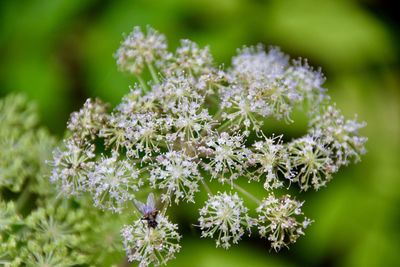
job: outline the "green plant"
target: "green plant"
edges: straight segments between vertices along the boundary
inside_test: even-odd
[[[66,200],[61,198],[49,180],[50,167],[44,162],[50,158],[57,142],[44,128],[39,127],[36,106],[21,95],[10,95],[0,101],[0,119],[2,123],[0,130],[0,143],[2,147],[0,154],[0,266],[88,266],[104,264],[108,255],[121,250],[118,225],[122,224],[121,219],[115,219],[91,207],[84,198]],[[116,263],[123,260],[118,257]]]

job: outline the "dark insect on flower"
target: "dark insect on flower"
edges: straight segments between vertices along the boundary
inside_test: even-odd
[[[142,220],[143,220],[147,221],[148,227],[155,228],[156,228],[158,224],[156,220],[159,210],[156,209],[155,201],[153,193],[149,193],[147,200],[147,203],[145,204],[137,200],[133,200],[136,207],[142,214],[143,215]]]

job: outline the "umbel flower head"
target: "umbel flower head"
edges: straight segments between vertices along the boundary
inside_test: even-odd
[[[135,221],[132,225],[125,226],[121,231],[124,247],[129,261],[138,261],[140,267],[149,266],[151,263],[157,266],[165,264],[169,260],[175,258],[175,253],[179,252],[181,247],[178,243],[181,237],[177,231],[177,225],[168,221],[168,218],[161,216],[157,216],[157,227],[153,228],[149,227],[140,220]]]
[[[94,205],[104,210],[110,209],[115,212],[120,212],[122,208],[121,206],[128,200],[130,200],[134,197],[134,193],[137,192],[142,184],[142,181],[139,177],[139,172],[128,160],[120,160],[118,154],[114,153],[111,157],[102,156],[98,165],[97,164],[88,175],[88,187],[92,193]]]
[[[150,64],[157,60],[163,58],[167,53],[167,46],[164,35],[160,34],[151,27],[147,27],[147,33],[143,33],[139,27],[135,27],[132,32],[128,35],[122,43],[115,56],[118,65],[122,71],[126,71],[135,74],[140,74],[143,70],[146,64]]]
[[[201,179],[196,158],[192,158],[185,154],[175,151],[171,151],[157,157],[157,158],[154,164],[155,166],[151,171],[149,179],[152,187],[162,189],[166,192],[161,195],[163,201],[167,200],[171,202],[171,197],[174,197],[174,201],[178,204],[181,198],[189,202],[194,202],[194,195],[199,189],[198,181]]]
[[[238,193],[230,194],[225,192],[210,196],[205,205],[200,211],[199,226],[202,231],[202,237],[216,237],[216,245],[217,247],[221,246],[227,250],[232,244],[237,244],[245,232],[246,229],[250,229],[252,225],[252,221],[248,214],[248,210],[244,205],[243,200],[236,194]]]
[[[279,251],[281,248],[290,244],[296,242],[297,238],[304,234],[304,230],[311,224],[311,220],[307,218],[300,220],[303,216],[301,209],[303,202],[299,202],[291,198],[290,195],[285,195],[280,198],[276,198],[274,194],[270,194],[266,199],[265,198],[257,209],[258,216],[257,221],[257,226],[259,233],[262,237],[267,237],[271,244],[272,248]]]
[[[292,60],[277,47],[266,49],[261,45],[240,48],[233,58],[231,66],[226,69],[215,64],[208,47],[201,47],[190,40],[182,40],[175,52],[168,51],[166,37],[150,27],[144,31],[138,26],[123,41],[115,56],[119,69],[133,75],[137,81],[114,109],[109,112],[106,104],[98,100],[88,100],[81,110],[72,114],[68,126],[71,134],[64,141],[64,146],[54,152],[52,180],[66,196],[88,193],[93,198],[95,207],[123,214],[132,214],[132,202],[137,203],[147,194],[159,196],[160,208],[152,207],[151,211],[136,213],[137,221],[121,230],[129,261],[138,261],[141,266],[164,264],[179,251],[179,236],[176,225],[168,221],[166,216],[169,206],[197,202],[196,193],[206,192],[208,197],[200,211],[198,224],[202,237],[214,238],[218,247],[228,248],[256,229],[259,235],[267,239],[272,248],[278,250],[296,241],[311,221],[304,218],[301,209],[303,203],[281,192],[291,187],[300,192],[324,187],[342,167],[359,160],[365,149],[366,138],[359,135],[359,131],[366,124],[351,120],[346,120],[329,98],[323,84],[325,80],[321,70],[312,68],[306,60]],[[292,125],[293,113],[303,111],[309,120],[309,128],[302,136],[290,140],[284,132],[268,133],[270,120],[280,120]],[[262,201],[239,185],[247,182],[256,183],[265,194]],[[259,208],[251,210],[247,201],[254,201]],[[223,193],[216,193],[216,183]]]

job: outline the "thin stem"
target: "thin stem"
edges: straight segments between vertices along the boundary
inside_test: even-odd
[[[165,200],[165,201],[161,210],[162,215],[165,215],[166,212],[168,207],[170,204],[171,203],[168,198]]]
[[[232,120],[228,120],[225,122],[216,129],[219,131],[220,131],[224,129],[228,126],[233,122]]]
[[[232,182],[232,186],[243,194],[247,196],[249,198],[255,202],[259,205],[261,204],[261,201],[249,192],[238,185]]]
[[[213,195],[213,194],[210,188],[204,179],[201,179],[202,184],[207,192],[209,193],[207,194]]]
[[[136,77],[138,80],[142,88],[142,90],[144,93],[149,91],[149,89],[142,77],[138,75],[136,75]]]
[[[151,74],[152,78],[156,84],[159,84],[160,82],[158,78],[158,76],[156,72],[156,71],[151,63],[147,63],[148,68]]]

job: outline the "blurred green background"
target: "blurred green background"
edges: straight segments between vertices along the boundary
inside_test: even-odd
[[[394,2],[374,0],[357,1],[353,0],[321,1],[301,0],[248,1],[242,0],[174,0],[168,1],[146,0],[139,1],[51,0],[3,1],[0,6],[0,97],[14,91],[24,92],[38,103],[44,123],[53,133],[62,136],[69,113],[79,108],[87,97],[99,97],[116,105],[133,81],[129,76],[117,72],[113,56],[121,41],[123,32],[127,33],[136,25],[150,25],[167,35],[171,49],[175,48],[181,38],[189,38],[203,45],[209,44],[216,62],[227,65],[239,46],[260,43],[279,46],[291,56],[308,58],[311,65],[321,66],[327,77],[326,85],[333,100],[347,117],[352,117],[354,113],[369,124],[361,133],[368,136],[367,153],[361,163],[343,169],[327,187],[317,192],[302,193],[299,198],[306,200],[305,213],[316,221],[294,246],[277,254],[269,250],[263,240],[248,238],[229,251],[215,248],[211,240],[200,239],[198,233],[186,225],[194,222],[188,214],[193,207],[176,211],[176,219],[184,230],[183,250],[169,266],[219,266],[400,266],[400,174],[399,170],[400,96],[399,24]]]

